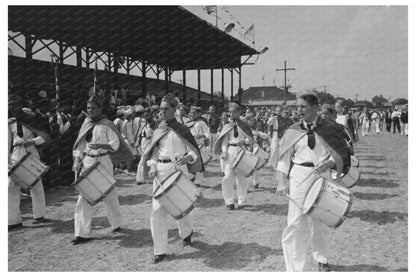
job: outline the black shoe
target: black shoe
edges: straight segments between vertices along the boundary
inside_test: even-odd
[[[197,187],[200,187],[201,185],[197,183],[195,183],[196,188]]]
[[[257,189],[259,186],[259,184],[255,184],[254,188]]]
[[[23,224],[21,223],[16,224],[8,225],[8,231],[16,230],[22,228],[23,226]]]
[[[165,254],[161,254],[159,255],[155,255],[152,260],[152,263],[155,264],[156,264],[166,259],[167,257],[167,255]]]
[[[136,184],[137,185],[139,186],[145,184],[143,182],[137,181]]]
[[[234,210],[235,209],[235,205],[233,204],[228,204],[230,205],[226,205],[226,208],[230,210]]]
[[[92,240],[90,239],[92,238],[76,237],[75,239],[70,242],[74,245],[86,243]]]
[[[192,230],[190,235],[189,235],[185,238],[182,240],[182,247],[190,246],[192,243],[191,238],[193,234],[193,230]]]
[[[324,264],[323,263],[319,263],[319,271],[322,272],[330,272],[330,267],[328,263]]]
[[[122,230],[120,226],[112,230],[113,234],[115,232],[121,232]]]

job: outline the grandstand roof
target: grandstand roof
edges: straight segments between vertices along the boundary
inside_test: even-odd
[[[90,48],[98,52],[110,52],[117,55],[130,57],[134,60],[144,60],[150,63],[168,67],[173,70],[194,69],[229,68],[241,66],[241,56],[257,54],[256,50],[213,26],[180,6],[9,6],[9,31],[33,35],[37,38],[62,41],[72,45]]]

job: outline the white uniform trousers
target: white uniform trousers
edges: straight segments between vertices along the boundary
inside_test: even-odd
[[[368,135],[368,133],[370,125],[369,123],[371,122],[368,121],[364,121],[366,122],[363,122],[361,127],[362,129],[362,136],[364,136]]]
[[[278,161],[279,151],[279,140],[277,131],[273,131],[273,134],[270,147],[271,151],[270,155],[269,164],[273,169],[274,170],[276,169]]]
[[[241,175],[234,173],[232,166],[234,160],[238,153],[239,147],[233,146],[228,147],[227,157],[224,168],[224,176],[222,182],[222,189],[224,200],[226,205],[234,204],[235,194],[234,185],[236,184],[237,188],[236,192],[237,192],[238,205],[245,205],[247,198],[247,191],[249,183],[249,179]]]
[[[302,209],[297,207],[292,201],[289,201],[289,208],[287,221],[288,225],[283,232],[282,239],[282,245],[286,267],[286,271],[303,271],[304,269],[309,243],[309,231],[310,231],[312,251],[313,258],[318,262],[323,263],[327,263],[328,250],[327,241],[329,234],[327,226],[315,220],[311,219],[311,226],[308,228],[308,216],[303,214]],[[314,169],[312,168],[294,165],[290,174],[290,197],[297,202],[300,207],[302,207],[307,192],[313,180],[313,175],[303,182],[304,178]]]
[[[75,236],[78,236],[86,238],[90,237],[90,232],[92,219],[93,215],[96,210],[98,204],[92,207],[80,194],[75,208],[75,216],[74,221],[75,229]],[[122,217],[117,193],[115,187],[103,200],[106,207],[109,221],[113,230],[122,225]],[[104,166],[106,170],[112,174],[113,170],[113,165],[108,155],[97,158],[93,158],[86,156],[83,161],[83,167],[82,171],[86,170],[89,167],[97,160]]]
[[[407,137],[408,133],[408,123],[402,123],[401,129],[402,135],[406,135]]]
[[[260,175],[258,171],[259,170],[254,170],[252,174],[248,177],[249,181],[249,184],[252,183],[254,187],[256,184],[260,184]]]
[[[20,190],[21,186],[17,184],[9,178],[8,185],[8,225],[12,225],[22,223],[20,208]],[[45,196],[42,181],[39,181],[30,191],[32,201],[33,217],[36,218],[44,217],[46,212],[45,203]]]
[[[152,203],[153,209],[150,218],[151,231],[154,245],[154,255],[167,254],[168,238],[168,229],[167,220],[170,215],[166,209],[167,208],[162,207],[159,202],[153,198]],[[171,163],[157,163],[157,179],[161,182],[172,173],[176,171],[176,168],[182,170],[188,177],[188,173],[186,165],[173,167]],[[179,236],[183,239],[190,235],[192,231],[192,226],[190,214],[176,221],[179,231]],[[158,187],[157,183],[154,180],[153,185],[153,191],[155,192]]]

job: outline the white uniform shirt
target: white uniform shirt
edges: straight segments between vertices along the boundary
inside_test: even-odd
[[[308,144],[308,137],[309,136],[305,135],[286,152],[283,155],[278,161],[277,170],[283,172],[288,177],[290,166],[291,161],[295,164],[312,163],[316,166],[329,158],[333,160],[328,151],[324,147],[322,142],[319,137],[315,133],[315,146],[313,150],[309,148]],[[305,121],[303,123],[306,129]]]
[[[192,156],[194,160],[189,163],[194,163],[198,157],[196,153],[189,148],[176,133],[171,130],[170,129],[165,136],[159,140],[158,145],[154,147],[151,159],[147,163],[149,167],[153,164],[157,164],[158,159],[170,159],[171,161],[175,161],[182,158],[188,154]]]
[[[17,134],[17,123],[15,122],[8,125],[10,134],[12,140],[13,148],[11,156],[11,160],[13,165],[19,161],[26,153],[26,151],[30,152],[36,156],[39,159],[39,155],[35,145],[39,145],[44,143],[46,141],[40,136],[34,137],[34,134],[28,129],[23,125],[22,126],[23,134],[23,138],[19,137]],[[33,140],[35,144],[27,147],[24,147],[20,145],[17,145],[17,144],[30,139],[34,139]]]
[[[77,148],[73,152],[74,157],[79,157],[83,159],[84,153],[88,153],[92,155],[96,155],[108,152],[108,149],[99,149],[95,150],[88,147],[90,143],[98,144],[109,144],[113,151],[117,151],[119,147],[120,143],[119,139],[116,133],[106,125],[102,124],[98,124],[93,127],[92,134],[92,138],[89,144],[86,142],[84,137],[84,141],[78,144]]]
[[[211,137],[210,136],[210,130],[206,123],[202,120],[196,120],[194,124],[190,129],[191,132],[194,137],[201,136],[203,135],[207,138]],[[199,142],[202,139],[198,139]]]
[[[228,147],[228,144],[237,144],[239,141],[244,140],[246,144],[249,144],[250,142],[250,138],[246,136],[245,135],[241,130],[242,129],[238,128],[238,135],[235,139],[234,134],[234,130],[232,129],[225,135],[222,141],[222,152],[226,152]]]

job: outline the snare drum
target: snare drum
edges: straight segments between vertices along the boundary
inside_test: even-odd
[[[261,148],[259,146],[255,146],[257,147],[254,147],[253,152],[254,155],[259,158],[259,161],[256,166],[256,169],[260,169],[261,168],[266,164],[268,159],[269,159],[269,154]]]
[[[92,206],[96,205],[98,203],[108,195],[112,190],[115,187],[116,181],[110,173],[105,168],[99,161],[98,161],[84,171],[73,184],[79,192],[84,199]]]
[[[258,163],[259,163],[259,158],[257,157],[252,153],[244,149],[243,149],[237,154],[236,158],[233,163],[232,167],[236,173],[245,177],[247,177],[251,175],[256,168]]]
[[[349,190],[339,185],[334,181],[330,179],[319,177],[314,181],[307,194],[303,206],[303,213],[309,215],[313,218],[332,228],[337,228],[342,224],[350,210],[352,203],[351,194]]]
[[[161,184],[157,178],[155,178],[155,182],[157,182],[158,187],[155,192],[153,198],[156,200],[177,220],[182,218],[192,211],[195,203],[198,197],[198,189],[193,183],[181,170],[177,170],[166,178]]]
[[[206,165],[212,158],[212,156],[209,150],[207,150],[209,149],[203,146],[204,145],[199,145],[199,148],[201,155],[202,160],[204,165]]]
[[[16,183],[20,185],[25,189],[29,190],[39,182],[44,174],[48,171],[49,167],[42,163],[36,156],[29,152],[27,152],[15,165],[11,167],[11,168],[8,172],[8,176]]]
[[[348,172],[349,173],[343,174],[341,175],[340,182],[341,185],[347,188],[351,188],[355,186],[358,182],[360,178],[360,174],[359,170],[355,167],[351,166]],[[336,180],[336,171],[331,171],[331,176],[333,180]]]

